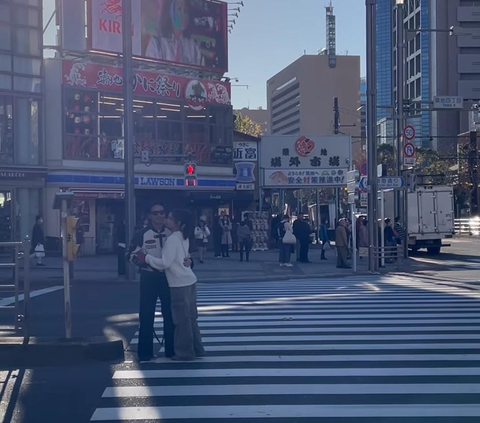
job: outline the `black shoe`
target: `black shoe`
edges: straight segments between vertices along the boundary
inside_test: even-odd
[[[321,260],[327,260],[327,258],[325,257],[321,257]]]

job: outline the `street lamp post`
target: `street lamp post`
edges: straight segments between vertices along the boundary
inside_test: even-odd
[[[132,41],[132,5],[131,0],[122,0],[122,23],[123,45],[123,67],[124,89],[124,105],[123,109],[124,117],[124,169],[125,199],[125,211],[126,233],[125,238],[126,250],[134,234],[135,220],[135,196],[134,173],[134,139],[133,116],[133,76]],[[134,279],[134,269],[127,261],[126,272],[126,279],[130,281]]]
[[[367,44],[367,134],[368,176],[369,194],[368,192],[369,250],[369,269],[372,273],[378,269],[378,260],[375,259],[376,247],[378,243],[377,234],[378,234],[377,213],[377,156],[376,103],[377,99],[376,76],[376,0],[366,0]]]

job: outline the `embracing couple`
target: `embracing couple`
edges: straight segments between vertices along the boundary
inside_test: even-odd
[[[140,361],[151,361],[155,359],[153,351],[154,322],[157,299],[160,298],[163,321],[163,333],[165,345],[165,356],[177,361],[192,361],[205,354],[197,321],[197,312],[196,277],[192,270],[193,264],[189,254],[189,240],[192,236],[194,227],[190,212],[182,210],[174,210],[167,216],[163,205],[156,203],[150,209],[150,222],[148,226],[135,234],[129,253],[131,259],[140,269],[140,321],[138,355]]]

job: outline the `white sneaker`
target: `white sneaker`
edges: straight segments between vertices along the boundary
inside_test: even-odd
[[[291,263],[286,263],[285,265],[288,267],[293,267],[293,264]]]
[[[286,265],[283,263],[278,264],[281,266],[279,267],[283,267]]]

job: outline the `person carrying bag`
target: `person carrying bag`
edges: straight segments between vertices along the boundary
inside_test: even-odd
[[[290,262],[290,258],[291,254],[292,246],[296,244],[297,241],[290,223],[290,219],[288,215],[284,215],[284,216],[278,228],[280,243],[280,254],[279,259],[280,263],[280,267],[294,267]]]

